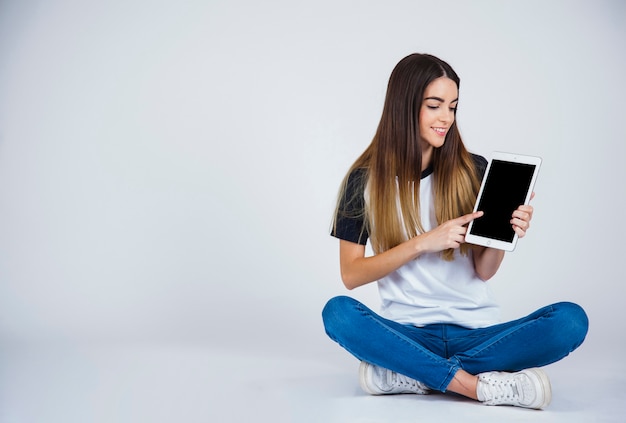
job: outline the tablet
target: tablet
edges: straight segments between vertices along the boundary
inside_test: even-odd
[[[541,162],[541,158],[530,156],[501,152],[494,152],[485,172],[478,195],[474,211],[484,211],[483,216],[470,222],[465,238],[466,242],[513,252],[518,236],[514,231],[510,222],[513,213],[520,205],[529,203]]]

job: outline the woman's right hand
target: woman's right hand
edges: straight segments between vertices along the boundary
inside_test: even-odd
[[[386,251],[369,257],[365,257],[365,246],[340,239],[340,260],[341,276],[345,286],[350,289],[378,280],[401,266],[427,252],[437,252],[452,248],[457,248],[463,243],[468,223],[484,214],[477,211],[446,222],[431,231],[421,234]]]
[[[415,239],[419,244],[420,253],[426,253],[439,252],[450,248],[454,249],[459,248],[461,244],[465,242],[465,236],[467,229],[467,225],[473,220],[482,216],[484,212],[478,211],[445,222],[434,229],[418,236]]]

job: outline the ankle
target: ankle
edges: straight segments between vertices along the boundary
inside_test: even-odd
[[[478,401],[477,390],[477,386],[479,381],[478,377],[470,374],[462,370],[457,371],[457,372],[447,388],[447,390],[464,396]]]

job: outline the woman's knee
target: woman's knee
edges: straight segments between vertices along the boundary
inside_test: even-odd
[[[349,297],[345,296],[336,296],[338,297],[331,298],[326,304],[322,311],[322,317],[325,324],[340,319],[344,319],[349,310],[353,308],[354,304],[358,303],[357,301]]]
[[[358,301],[346,296],[339,296],[331,299],[327,302],[322,312],[322,317],[326,332],[331,338],[336,340],[337,337],[341,337],[342,329],[349,328],[352,326],[353,317],[358,305],[361,305]]]
[[[554,309],[560,316],[559,322],[559,326],[561,334],[569,334],[568,338],[573,342],[573,349],[577,348],[584,340],[588,332],[589,322],[587,314],[581,306],[577,304],[569,302],[562,302],[553,305]]]

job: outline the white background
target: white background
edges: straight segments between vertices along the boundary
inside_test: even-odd
[[[449,62],[461,76],[459,127],[470,150],[488,156],[493,149],[538,155],[544,160],[536,188],[533,228],[491,282],[508,318],[520,316],[552,301],[571,300],[587,309],[592,324],[586,348],[626,347],[623,297],[626,130],[624,126],[626,9],[621,1],[287,1],[7,0],[0,2],[0,346],[22,344],[197,344],[254,350],[315,351],[333,347],[325,337],[319,313],[328,297],[347,293],[339,280],[337,241],[328,235],[337,188],[349,166],[371,141],[380,116],[387,80],[396,62],[411,52],[430,52]],[[378,297],[374,285],[349,293],[376,307]]]

